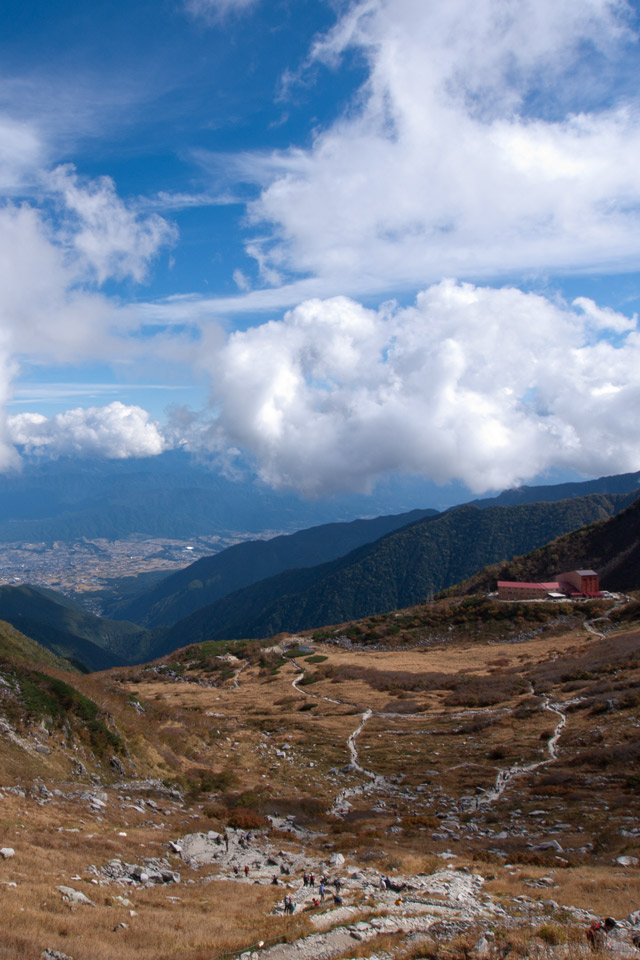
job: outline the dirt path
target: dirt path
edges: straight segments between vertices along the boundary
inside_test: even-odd
[[[348,812],[350,798],[361,795],[369,790],[386,788],[390,787],[385,778],[362,766],[360,762],[357,747],[357,739],[369,719],[377,714],[370,708],[366,708],[360,717],[358,725],[347,738],[346,744],[352,769],[369,779],[369,783],[346,788],[339,792],[328,811],[331,815],[341,816]],[[306,673],[306,668],[290,657],[290,663],[300,671],[292,682],[293,689],[302,694],[313,699],[343,706],[358,706],[348,701],[344,701],[313,693],[305,689],[301,689],[299,685]]]
[[[532,772],[554,761],[557,757],[557,747],[561,733],[566,724],[567,719],[557,703],[551,703],[547,698],[543,704],[543,709],[556,714],[559,718],[552,734],[547,743],[548,758],[528,764],[516,764],[504,770],[500,770],[493,787],[488,790],[481,797],[475,798],[475,809],[483,808],[498,800],[515,778]]]

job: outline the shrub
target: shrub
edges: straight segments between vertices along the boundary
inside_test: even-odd
[[[244,830],[252,830],[264,828],[265,824],[263,817],[251,809],[241,808],[230,809],[227,820],[227,825],[233,828]]]
[[[536,932],[536,936],[550,946],[560,945],[566,941],[566,933],[564,929],[556,925],[548,924],[543,924]]]

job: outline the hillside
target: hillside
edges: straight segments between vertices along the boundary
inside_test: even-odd
[[[4,924],[0,960],[35,957],[116,960],[229,960],[257,953],[266,960],[356,957],[395,960],[509,960],[590,956],[584,931],[594,917],[613,916],[619,924],[608,940],[608,955],[631,958],[640,926],[634,918],[640,896],[640,795],[638,791],[640,680],[638,604],[615,610],[611,603],[502,605],[483,599],[461,597],[346,626],[325,643],[298,638],[192,645],[152,664],[79,677],[0,659],[0,813],[3,835],[0,863]],[[292,897],[296,913],[284,913],[283,896]],[[331,883],[323,896],[317,885],[325,874]]]
[[[518,557],[507,563],[495,564],[486,568],[448,592],[452,595],[472,594],[494,590],[497,580],[518,580],[531,581],[546,580],[565,570],[583,567],[595,569],[600,575],[601,588],[616,591],[625,591],[637,588],[640,583],[640,500],[636,500],[627,508],[610,519],[596,522],[584,528],[561,536],[539,549]]]
[[[573,500],[508,507],[493,507],[481,510],[471,506],[457,507],[439,516],[421,520],[358,549],[339,560],[304,570],[290,570],[229,595],[178,622],[165,634],[156,649],[159,654],[193,641],[274,635],[279,632],[310,629],[410,606],[461,580],[499,558],[512,557],[543,544],[560,534],[614,513],[628,505],[631,495],[593,495]]]
[[[128,601],[117,601],[106,606],[105,612],[108,616],[130,620],[148,627],[172,623],[234,591],[291,568],[305,568],[327,562],[350,552],[359,546],[376,540],[387,533],[419,519],[438,515],[435,510],[414,510],[404,514],[317,526],[288,535],[237,544],[210,557],[206,557],[165,578],[150,590]]]
[[[28,586],[0,586],[0,619],[12,624],[15,628],[55,653],[82,668],[90,670],[100,670],[132,661],[137,662],[144,658],[148,632],[133,624],[122,621],[112,621],[89,614],[63,596]]]
[[[52,651],[35,640],[23,634],[8,622],[0,621],[0,662],[27,665],[31,667],[38,666],[45,669],[50,668],[76,674],[77,669],[67,660]]]

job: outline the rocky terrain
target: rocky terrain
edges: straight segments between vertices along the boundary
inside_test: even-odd
[[[592,919],[612,915],[618,926],[607,935],[607,950],[614,956],[636,956],[640,924],[640,822],[638,815],[640,736],[640,619],[634,601],[557,615],[539,625],[453,620],[401,649],[354,647],[348,625],[327,643],[307,636],[193,646],[151,665],[83,676],[63,674],[59,663],[40,666],[41,674],[74,684],[83,711],[111,732],[113,739],[97,739],[81,726],[82,711],[57,718],[26,696],[25,666],[5,655],[0,671],[0,878],[5,922],[0,957],[90,960],[180,960],[381,957],[579,957],[590,952],[584,933]]]

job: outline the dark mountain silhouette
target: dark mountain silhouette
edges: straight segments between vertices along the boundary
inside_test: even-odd
[[[110,602],[104,611],[109,616],[131,620],[149,627],[172,623],[232,592],[287,569],[311,567],[335,559],[362,545],[376,540],[385,534],[416,520],[439,515],[433,510],[415,510],[405,514],[317,526],[289,535],[240,543],[209,557],[202,558],[185,568],[163,579],[150,590],[128,601]]]

